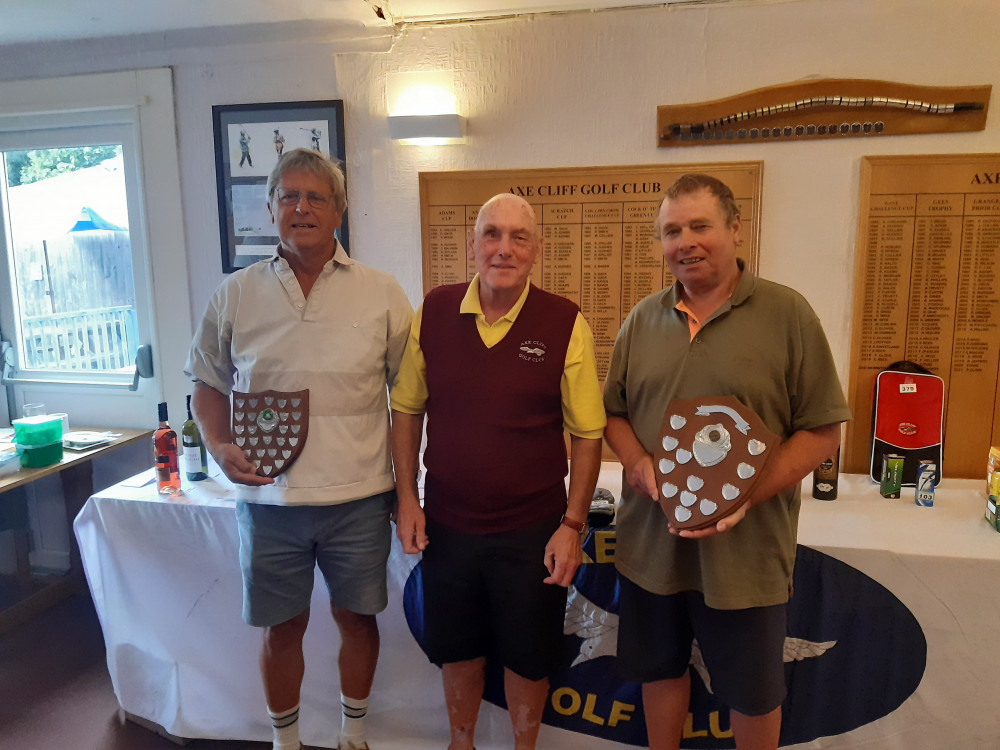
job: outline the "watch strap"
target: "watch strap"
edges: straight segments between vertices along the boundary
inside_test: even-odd
[[[559,521],[561,525],[569,527],[579,534],[582,534],[587,529],[587,525],[585,521],[579,521],[569,518],[564,514]]]

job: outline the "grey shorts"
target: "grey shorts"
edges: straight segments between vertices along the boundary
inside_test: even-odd
[[[391,542],[390,511],[395,501],[394,492],[386,492],[363,499],[330,506],[283,506],[238,502],[236,512],[240,538],[240,563],[243,576],[243,619],[252,626],[267,627],[282,623],[309,609],[317,564],[324,576],[332,604],[360,614],[376,614],[387,606],[386,566]]]

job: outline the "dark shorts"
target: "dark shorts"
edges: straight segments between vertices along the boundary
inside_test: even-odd
[[[386,564],[391,542],[389,515],[395,501],[394,491],[331,506],[282,506],[237,502],[237,516],[240,538],[240,556],[244,593],[243,617],[248,624],[261,627],[278,625],[309,609],[317,564],[324,575],[332,604],[360,614],[376,614],[387,606]]]
[[[427,532],[429,543],[423,555],[425,649],[431,661],[437,665],[488,657],[529,681],[549,677],[557,665],[568,589],[541,582],[549,575],[543,561],[545,546],[560,523],[557,516],[516,531],[494,534],[465,534],[428,521]]]
[[[650,682],[681,677],[688,669],[692,654],[692,642],[695,638],[710,681],[712,691],[726,705],[747,716],[765,715],[782,704],[786,694],[783,658],[784,643],[787,630],[787,604],[736,610],[720,610],[707,607],[701,593],[692,591],[666,596],[650,593],[620,575],[621,590],[617,664],[623,678],[636,682]]]

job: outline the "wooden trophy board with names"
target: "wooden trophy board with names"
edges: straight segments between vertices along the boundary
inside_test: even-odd
[[[740,209],[743,243],[737,250],[749,270],[756,272],[759,260],[759,232],[763,163],[759,161],[744,162],[477,171],[421,172],[419,178],[424,293],[439,285],[470,281],[475,274],[474,262],[467,256],[467,240],[473,230],[480,206],[496,194],[509,193],[523,197],[532,205],[544,243],[541,257],[532,270],[531,282],[542,289],[565,297],[578,304],[593,333],[598,376],[604,382],[618,330],[633,306],[641,299],[674,283],[652,229],[665,190],[682,175],[696,172],[712,175],[729,186]],[[615,460],[614,455],[605,447],[604,460]]]
[[[1000,154],[925,155],[867,157],[862,160],[859,216],[856,242],[849,398],[854,420],[848,424],[844,455],[844,471],[867,474],[873,378],[889,364],[903,359],[915,362],[945,380],[944,435],[942,466],[945,477],[983,478],[990,446],[1000,444],[1000,190]]]
[[[664,191],[683,174],[697,172],[713,175],[730,186],[741,212],[743,244],[737,249],[750,271],[757,271],[763,162],[730,163],[419,173],[424,292],[440,285],[470,281],[476,273],[474,265],[467,255],[467,239],[474,227],[480,206],[496,194],[511,193],[525,198],[534,209],[544,243],[542,254],[532,271],[531,280],[538,287],[567,298],[579,305],[593,332],[599,378],[606,376],[616,335],[624,319],[639,300],[670,285],[674,281],[663,258],[660,244],[653,234],[653,226]]]

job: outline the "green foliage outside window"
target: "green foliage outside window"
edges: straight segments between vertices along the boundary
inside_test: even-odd
[[[19,151],[10,151],[5,153],[7,166],[8,186],[13,187],[39,181],[63,173],[73,171],[98,164],[121,153],[121,147],[117,145],[91,146],[55,149]]]

